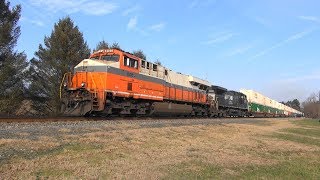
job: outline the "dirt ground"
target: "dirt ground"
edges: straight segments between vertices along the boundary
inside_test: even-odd
[[[302,178],[319,179],[320,170],[320,126],[314,120],[310,125],[308,120],[300,119],[233,119],[185,119],[177,120],[99,121],[27,123],[0,123],[0,179],[24,179],[45,178],[54,179],[58,178],[77,179],[81,178],[86,179],[173,179],[249,178]]]

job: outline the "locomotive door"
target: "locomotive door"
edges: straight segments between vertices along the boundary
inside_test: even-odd
[[[164,91],[165,89],[165,98],[170,99],[170,87],[169,86],[165,86]]]
[[[169,90],[170,88],[169,92],[169,96],[171,100],[176,100],[176,88],[174,86],[170,86]]]
[[[138,90],[138,83],[133,79],[129,80],[128,79],[126,89],[129,94],[129,97],[133,97],[135,93],[139,93]]]

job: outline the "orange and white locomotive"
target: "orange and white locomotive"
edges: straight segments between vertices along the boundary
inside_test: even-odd
[[[82,60],[74,69],[74,74],[69,73],[65,75],[61,87],[62,110],[65,115],[80,116],[93,114],[104,115],[144,115],[148,116],[155,115],[212,116],[217,109],[214,95],[206,92],[207,88],[211,86],[209,82],[192,76],[175,72],[161,65],[150,62],[118,49],[104,49],[95,52],[87,59]]]

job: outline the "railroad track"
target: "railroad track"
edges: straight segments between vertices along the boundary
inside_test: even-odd
[[[165,120],[186,119],[211,119],[216,120],[229,119],[233,119],[233,117],[216,118],[200,117],[116,117],[118,116],[112,117],[68,117],[58,116],[56,117],[0,117],[0,123],[14,123],[12,122],[18,123],[39,122],[63,122],[84,121],[127,121],[125,120],[133,121],[138,120],[136,121],[143,120],[141,121],[147,120],[151,120],[149,121],[156,120]],[[243,118],[235,118],[238,119],[245,119]]]

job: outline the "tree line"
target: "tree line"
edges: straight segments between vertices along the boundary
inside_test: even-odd
[[[0,115],[4,115],[8,116],[13,115],[57,115],[60,111],[60,104],[59,93],[60,83],[65,73],[73,71],[73,67],[82,60],[89,57],[91,51],[88,46],[87,42],[84,40],[83,35],[78,26],[76,26],[70,17],[64,17],[54,24],[53,29],[50,36],[45,36],[42,44],[40,44],[32,59],[28,60],[24,52],[19,52],[15,49],[20,33],[20,26],[17,24],[21,16],[21,6],[17,5],[11,8],[9,1],[4,0],[0,0]],[[306,102],[302,103],[305,114],[311,117],[320,117],[320,101],[316,100],[316,95],[312,95]],[[93,50],[109,48],[116,48],[121,49],[120,45],[116,42],[110,44],[106,41],[102,39]],[[283,103],[300,111],[300,103],[297,99]],[[131,53],[145,60],[146,56],[142,50],[136,50]],[[27,109],[28,114],[24,111],[17,113],[22,108]],[[162,63],[158,60],[156,60],[157,65]]]
[[[291,101],[290,100],[286,102],[279,102],[285,105],[290,107],[299,111],[301,111],[301,105],[298,99],[295,99]]]

